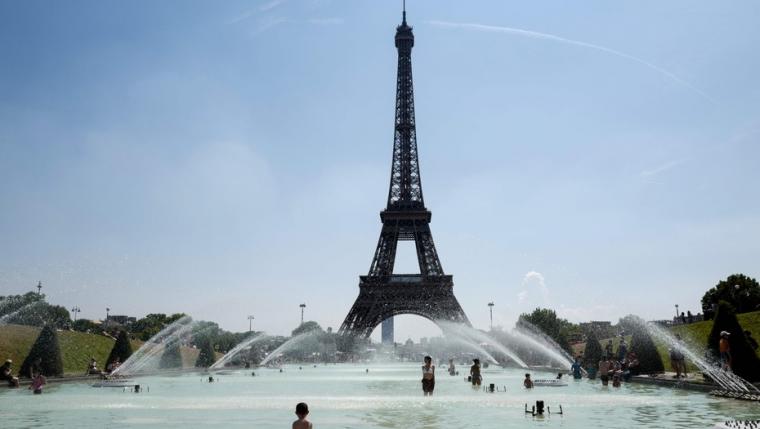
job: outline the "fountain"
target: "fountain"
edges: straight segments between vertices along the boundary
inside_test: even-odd
[[[247,338],[233,348],[208,368],[212,370],[224,368],[224,366],[238,355],[242,351],[250,348],[257,343],[271,337],[265,334],[258,334]]]
[[[190,316],[184,316],[163,329],[146,342],[112,373],[112,375],[130,375],[143,372],[150,370],[154,371],[158,369],[158,361],[165,348],[178,342],[190,334],[195,324]]]
[[[308,340],[314,339],[323,333],[318,330],[312,330],[314,331],[305,332],[291,338],[271,352],[267,357],[260,362],[259,366],[265,366],[273,360],[286,352],[296,349]]]
[[[640,327],[647,330],[651,335],[667,345],[669,348],[673,348],[678,350],[699,368],[702,373],[707,375],[726,392],[730,392],[738,393],[738,397],[745,395],[755,400],[760,392],[757,387],[732,372],[723,370],[719,365],[704,358],[704,352],[698,353],[686,346],[686,343],[675,338],[672,334],[661,327],[651,323],[637,321]]]
[[[28,311],[33,311],[34,307],[36,307],[42,304],[42,301],[34,301],[23,306],[11,312],[4,314],[0,317],[0,325],[4,325],[7,324],[12,323],[14,317],[21,315]]]
[[[511,340],[517,343],[522,344],[531,349],[538,352],[553,362],[559,364],[562,369],[569,370],[574,361],[573,357],[558,345],[554,340],[532,324],[523,320],[518,326],[509,333]]]
[[[486,353],[494,361],[496,360],[482,348],[479,344],[487,344],[498,352],[508,357],[518,365],[526,369],[528,366],[515,352],[488,335],[481,331],[463,324],[446,321],[435,321],[442,330],[446,336],[450,336],[459,340]]]

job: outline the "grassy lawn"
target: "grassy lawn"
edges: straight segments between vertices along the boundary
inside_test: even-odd
[[[64,375],[83,375],[91,357],[95,357],[102,370],[115,341],[110,338],[102,335],[68,331],[59,331],[58,335],[64,366]],[[10,358],[14,361],[14,368],[18,370],[31,348],[39,333],[40,328],[18,325],[1,325],[0,330],[0,361]],[[183,367],[193,367],[199,353],[198,349],[182,346],[181,351]],[[133,351],[138,349],[144,342],[131,340]],[[223,355],[217,353],[217,359]]]

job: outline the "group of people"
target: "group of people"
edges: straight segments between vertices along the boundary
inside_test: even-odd
[[[117,356],[114,361],[110,363],[106,366],[106,371],[102,371],[98,366],[96,358],[92,356],[85,372],[85,375],[100,375],[101,377],[105,377],[113,373],[116,369],[120,367],[122,363]]]
[[[29,368],[29,375],[31,382],[29,388],[35,394],[41,394],[43,387],[48,383],[42,372],[42,360],[39,356],[32,363]],[[19,387],[20,383],[19,378],[13,375],[12,367],[13,361],[8,358],[0,368],[0,380],[7,382],[9,387]]]
[[[629,351],[627,345],[623,336],[621,336],[616,354],[614,351],[614,346],[611,338],[606,344],[603,356],[596,366],[590,365],[585,369],[589,379],[594,379],[598,376],[601,381],[603,386],[607,386],[611,380],[613,387],[619,387],[623,381],[629,381],[631,377],[639,374],[639,361],[635,352]],[[583,367],[581,363],[580,358],[576,358],[574,362],[571,366],[571,371],[575,379],[582,378]]]

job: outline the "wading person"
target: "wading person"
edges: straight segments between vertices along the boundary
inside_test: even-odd
[[[523,384],[525,388],[529,389],[534,387],[533,380],[532,382],[531,377],[529,373],[527,373],[526,372],[525,377]]]
[[[598,372],[600,378],[603,386],[607,386],[609,381],[609,373],[611,369],[612,365],[611,361],[604,357],[599,363],[599,367]]]
[[[41,372],[35,372],[32,377],[32,381],[29,387],[29,389],[33,391],[34,394],[42,394],[42,389],[46,383],[46,379]]]
[[[309,413],[308,405],[302,402],[297,404],[295,413],[298,418],[292,425],[292,429],[312,429],[312,423],[306,419]]]
[[[473,364],[471,367],[470,371],[472,386],[474,387],[478,387],[482,384],[482,379],[480,371],[480,363],[479,359],[473,359]]]
[[[571,369],[573,376],[574,379],[581,379],[582,377],[582,367],[579,358],[576,357],[574,362],[571,366]]]
[[[432,396],[435,384],[435,367],[432,363],[432,358],[429,356],[424,356],[424,364],[422,367],[422,388],[424,396]]]

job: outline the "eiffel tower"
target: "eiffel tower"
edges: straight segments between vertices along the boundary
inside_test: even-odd
[[[382,229],[368,275],[360,276],[359,295],[339,330],[340,334],[367,338],[380,323],[384,323],[383,341],[392,340],[392,317],[401,314],[415,314],[434,321],[441,320],[465,323],[469,325],[469,321],[453,293],[453,276],[445,274],[435,248],[430,228],[431,214],[424,204],[417,149],[411,55],[414,39],[412,28],[406,23],[406,12],[404,7],[402,23],[396,30],[395,45],[398,51],[398,62],[396,92],[395,127],[391,175],[387,206],[380,214]],[[397,245],[400,240],[415,241],[420,274],[393,274]]]

